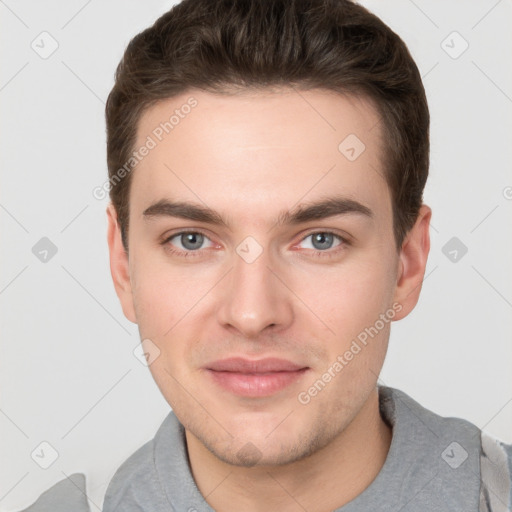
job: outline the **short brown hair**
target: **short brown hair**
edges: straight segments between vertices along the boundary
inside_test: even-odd
[[[266,88],[290,86],[303,90],[316,88],[364,96],[372,100],[380,116],[384,141],[383,167],[392,198],[394,235],[398,250],[417,217],[428,173],[429,161],[429,112],[425,93],[419,72],[404,42],[385,24],[365,8],[348,0],[184,0],[159,18],[156,22],[131,40],[116,71],[115,83],[106,103],[107,155],[110,189],[109,194],[118,216],[124,247],[128,251],[129,199],[131,172],[124,173],[121,181],[116,174],[129,161],[136,139],[138,121],[145,110],[157,101],[179,95],[192,88],[221,93],[234,88]]]

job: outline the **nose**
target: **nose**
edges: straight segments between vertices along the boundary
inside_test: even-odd
[[[220,306],[217,311],[218,322],[225,328],[236,329],[240,335],[249,338],[256,337],[266,330],[278,331],[284,329],[290,325],[293,320],[292,298],[293,294],[286,286],[286,277],[272,261],[267,251],[263,251],[254,261],[234,253],[233,267],[223,281],[220,300]]]

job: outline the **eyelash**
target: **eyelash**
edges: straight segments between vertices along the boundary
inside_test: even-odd
[[[318,250],[313,250],[309,254],[314,257],[325,258],[330,258],[338,255],[340,251],[344,250],[350,243],[348,239],[332,231],[314,231],[307,234],[298,242],[301,243],[306,239],[311,236],[319,233],[324,234],[334,235],[334,237],[338,238],[341,243],[332,249],[322,251]],[[209,239],[208,235],[202,231],[195,229],[197,230],[182,231],[174,233],[161,242],[161,245],[165,246],[166,250],[175,255],[186,258],[202,256],[202,250],[200,249],[192,251],[193,250],[184,251],[177,249],[171,248],[170,242],[172,239],[185,234],[200,234]]]

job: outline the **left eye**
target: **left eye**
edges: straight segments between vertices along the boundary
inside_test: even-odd
[[[341,237],[333,233],[329,232],[316,232],[310,234],[303,239],[302,242],[306,240],[311,238],[310,247],[305,247],[317,250],[327,250],[339,245],[344,241]],[[333,243],[335,239],[339,239],[339,243],[333,246]]]
[[[178,249],[190,251],[195,251],[202,248],[201,247],[205,240],[210,240],[206,236],[201,233],[197,232],[183,232],[170,237],[165,241],[171,243],[172,240],[177,239],[181,245]]]

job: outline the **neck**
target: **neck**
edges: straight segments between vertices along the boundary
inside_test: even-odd
[[[329,512],[344,505],[362,493],[374,480],[383,466],[389,450],[392,435],[391,430],[380,416],[378,392],[376,387],[361,410],[350,424],[330,443],[307,458],[290,464],[278,466],[256,466],[248,468],[230,465],[218,459],[196,438],[187,430],[186,435],[189,458],[193,476],[200,491],[212,508],[218,512],[237,512],[241,510],[252,512],[275,510],[285,512],[303,509],[313,512]]]

